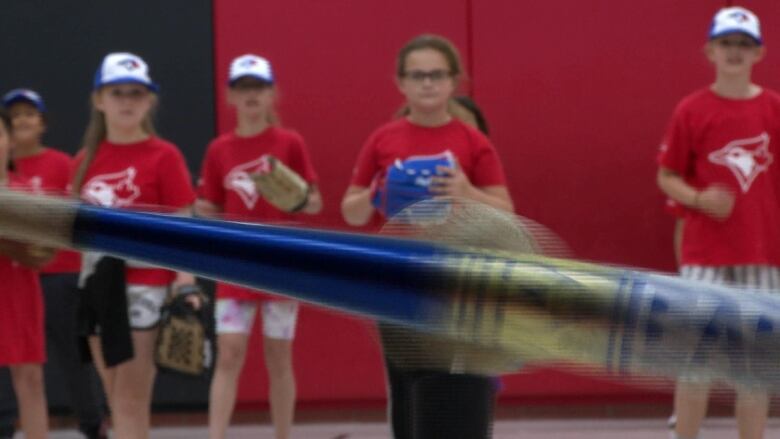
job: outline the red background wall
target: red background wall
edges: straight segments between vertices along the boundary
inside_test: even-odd
[[[491,126],[491,136],[503,160],[518,213],[545,224],[565,239],[578,258],[673,271],[671,240],[672,220],[662,212],[662,197],[654,185],[656,149],[670,113],[680,97],[709,83],[714,73],[701,52],[712,14],[727,2],[716,0],[627,2],[619,0],[519,2],[515,0],[398,0],[394,1],[234,0],[214,2],[215,56],[218,126],[220,133],[232,128],[236,117],[224,103],[227,66],[233,57],[250,52],[269,57],[275,69],[281,94],[279,108],[283,124],[301,132],[307,140],[320,177],[325,203],[324,213],[311,221],[323,227],[343,227],[338,206],[360,146],[371,131],[389,119],[402,102],[393,82],[395,52],[409,39],[422,32],[439,33],[451,39],[461,50],[470,77],[463,90],[471,92],[486,113]],[[370,323],[334,313],[304,308],[294,351],[301,404],[380,401],[384,398],[383,372],[376,337]],[[626,401],[660,397],[635,386],[548,369],[505,376],[502,398],[523,401]],[[774,0],[745,0],[739,4],[752,8],[762,19],[769,57],[756,68],[755,80],[766,86],[780,90],[780,58],[772,50],[780,45],[780,4]],[[243,403],[264,403],[267,386],[259,337],[253,340],[238,395]]]

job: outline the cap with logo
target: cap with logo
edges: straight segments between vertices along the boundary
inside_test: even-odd
[[[145,86],[152,91],[157,92],[160,88],[150,79],[148,67],[144,60],[138,56],[131,53],[120,52],[122,53],[112,53],[106,56],[103,60],[95,75],[93,86],[96,90],[104,86],[119,84],[140,84]]]
[[[46,108],[43,100],[41,96],[33,90],[21,88],[17,88],[10,91],[5,94],[2,99],[2,104],[4,108],[8,108],[12,105],[19,102],[25,102],[34,106],[38,111],[42,113],[46,111]]]
[[[741,33],[746,35],[753,39],[757,44],[762,45],[763,43],[761,35],[759,19],[754,13],[747,9],[740,7],[728,7],[718,11],[714,17],[709,33],[709,40],[716,38],[736,33]]]
[[[231,86],[240,79],[246,77],[251,77],[270,84],[274,84],[274,77],[270,63],[266,58],[251,54],[247,54],[238,57],[233,60],[230,66],[229,75],[229,85]]]

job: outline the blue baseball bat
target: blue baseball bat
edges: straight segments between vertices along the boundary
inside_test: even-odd
[[[449,246],[418,240],[236,223],[103,208],[45,197],[36,197],[0,191],[0,235],[33,242],[102,252],[276,293],[358,315],[386,321],[459,342],[479,346],[522,361],[568,361],[622,373],[646,373],[665,376],[685,374],[774,389],[780,387],[780,297],[691,281],[649,272],[539,256]]]

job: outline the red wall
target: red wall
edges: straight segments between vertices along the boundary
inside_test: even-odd
[[[545,224],[563,237],[580,258],[672,271],[671,220],[661,210],[662,198],[654,184],[656,148],[675,103],[685,94],[709,83],[713,74],[701,51],[712,14],[725,0],[658,0],[643,2],[617,0],[520,2],[513,0],[398,0],[394,1],[236,0],[214,2],[215,44],[219,131],[231,129],[235,117],[223,102],[227,67],[231,58],[250,51],[269,57],[275,68],[281,95],[279,108],[284,125],[300,131],[307,140],[321,178],[326,210],[312,222],[329,227],[342,227],[338,206],[358,151],[370,131],[391,117],[402,101],[393,83],[394,56],[402,44],[417,33],[434,32],[447,36],[460,48],[470,71],[469,89],[488,115],[492,138],[503,160],[518,213]],[[300,402],[378,401],[384,398],[383,375],[376,337],[369,323],[306,307],[301,315],[295,354]],[[503,397],[525,401],[556,400],[632,400],[657,397],[628,385],[551,370],[506,376]],[[770,55],[756,70],[756,82],[780,90],[780,58],[771,51],[780,45],[780,4],[775,0],[749,0],[739,3],[753,9],[762,19]],[[253,340],[239,395],[243,403],[264,402],[267,385],[258,340]]]

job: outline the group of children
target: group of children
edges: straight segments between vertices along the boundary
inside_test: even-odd
[[[237,112],[237,127],[209,144],[196,189],[178,147],[156,136],[151,117],[158,102],[157,88],[143,59],[130,53],[112,53],[105,57],[94,78],[91,117],[78,155],[73,160],[40,144],[47,122],[42,98],[30,90],[14,90],[4,97],[0,128],[0,184],[15,189],[77,197],[89,203],[116,208],[162,207],[177,214],[260,222],[284,221],[300,214],[317,214],[322,208],[316,173],[302,136],[279,125],[274,108],[276,93],[274,73],[268,60],[252,54],[233,59],[229,70],[228,99]],[[773,160],[780,129],[780,96],[750,82],[752,66],[765,55],[757,17],[749,11],[734,6],[717,12],[705,50],[717,73],[714,84],[685,98],[676,109],[659,155],[658,185],[678,206],[676,212],[682,217],[681,274],[689,278],[773,288],[780,282],[779,178]],[[153,353],[161,307],[166,297],[194,281],[192,276],[124,260],[119,266],[120,286],[100,293],[113,299],[86,300],[76,287],[108,266],[100,255],[78,255],[5,240],[0,241],[0,268],[4,281],[0,293],[0,364],[9,366],[18,402],[21,428],[29,439],[46,436],[47,416],[42,374],[45,359],[42,284],[47,312],[47,340],[57,345],[66,361],[74,398],[89,388],[89,371],[77,360],[76,337],[88,333],[89,346],[110,410],[116,438],[149,438],[151,401],[155,372]],[[463,73],[457,49],[443,37],[422,34],[408,42],[397,55],[396,84],[406,103],[400,116],[372,132],[358,156],[354,174],[340,204],[343,217],[348,225],[382,224],[388,214],[378,197],[393,197],[387,170],[402,163],[429,159],[422,197],[451,196],[473,200],[509,212],[515,210],[498,154],[488,138],[474,124],[482,115],[465,112],[453,100]],[[218,354],[209,397],[209,437],[225,438],[236,400],[237,386],[256,312],[262,315],[265,358],[270,380],[271,415],[277,438],[289,438],[294,413],[295,389],[291,350],[298,304],[232,285],[218,282],[215,312]],[[302,209],[295,213],[282,211],[265,201],[252,184],[251,174],[261,171],[266,153],[276,157],[303,177],[312,188]],[[416,404],[406,398],[417,381],[439,376],[429,371],[404,370],[387,357],[394,438],[418,438],[425,420],[411,413]],[[675,397],[675,435],[680,439],[695,439],[706,411],[707,383],[692,377],[681,377]],[[757,389],[739,389],[736,405],[741,439],[762,437],[768,409],[768,396]],[[107,437],[104,416],[96,396],[88,396],[91,402],[78,405],[82,430],[88,437]],[[463,413],[448,420],[463,427],[450,430],[474,437],[490,437],[491,414]],[[482,394],[479,404],[490,405],[495,393],[495,381],[473,377],[460,391],[465,400]],[[445,373],[444,387],[457,386],[456,374]],[[124,350],[106,341],[125,340]],[[476,423],[482,425],[476,433],[467,426]]]

